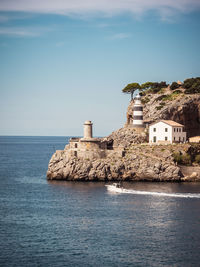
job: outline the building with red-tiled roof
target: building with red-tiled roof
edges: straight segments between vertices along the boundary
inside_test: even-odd
[[[186,142],[186,132],[183,131],[184,127],[185,126],[181,124],[171,120],[160,120],[149,125],[149,143],[182,143]]]

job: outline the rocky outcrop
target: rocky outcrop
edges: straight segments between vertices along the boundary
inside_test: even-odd
[[[143,109],[144,120],[150,123],[157,120],[162,119],[169,120],[173,120],[184,125],[187,133],[187,137],[196,136],[200,134],[200,94],[190,94],[192,95],[182,93],[178,94],[173,94],[172,96],[172,91],[167,88],[165,90],[163,89],[162,93],[152,94],[148,94],[142,97],[142,100],[144,104],[144,111]],[[131,101],[128,107],[127,112],[127,118],[131,123],[132,117],[132,109],[135,102]]]
[[[130,145],[135,144],[139,144],[143,143],[147,141],[147,133],[145,132],[138,133],[134,128],[130,127],[125,127],[113,132],[112,134],[102,140],[105,140],[110,146],[111,147],[122,147],[126,149],[130,147]]]
[[[66,151],[57,151],[52,157],[49,163],[49,166],[47,174],[48,179],[59,179],[81,181],[112,181],[117,180],[136,181],[140,180],[153,181],[181,181],[183,175],[178,166],[174,163],[172,155],[173,149],[178,150],[172,146],[159,146],[155,147],[147,145],[132,145],[126,151],[124,157],[115,156],[113,155],[104,159],[88,160],[90,159],[85,160],[67,156]],[[186,148],[180,147],[181,150]]]
[[[193,159],[199,152],[198,148],[191,148],[189,144],[182,144],[151,146],[146,143],[148,138],[147,132],[141,132],[131,127],[133,100],[129,105],[127,112],[127,122],[125,127],[114,132],[107,137],[100,140],[100,144],[106,144],[107,149],[103,149],[104,153],[100,157],[86,156],[81,158],[77,156],[75,158],[75,153],[69,153],[69,146],[66,146],[65,150],[57,151],[53,155],[49,163],[47,174],[47,178],[51,180],[59,179],[78,181],[115,181],[119,180],[134,181],[200,181],[200,174],[196,168],[193,172],[188,169],[180,167],[175,164],[173,154],[178,152],[181,155],[188,153]],[[159,119],[167,119],[174,120],[184,125],[189,137],[200,134],[200,95],[185,95],[184,93],[172,94],[168,87],[162,94],[145,95],[142,99],[144,103],[144,119],[149,123]],[[85,149],[93,154],[96,150],[89,148]]]

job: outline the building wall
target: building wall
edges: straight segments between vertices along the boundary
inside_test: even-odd
[[[183,131],[183,127],[172,127],[172,142],[185,142],[186,140],[186,132]]]
[[[189,142],[194,143],[192,142],[196,143],[200,143],[200,136],[197,136],[189,138]]]
[[[172,126],[166,124],[162,122],[159,122],[153,125],[149,126],[149,143],[155,143],[154,141],[154,137],[156,137],[156,144],[159,141],[164,142],[162,141],[172,142]],[[165,139],[167,136],[167,140]],[[153,130],[156,129],[155,131]],[[165,130],[166,129],[168,130]]]
[[[81,140],[71,140],[69,146],[67,147],[66,145],[66,150],[68,151],[69,155],[70,156],[85,159],[103,158],[106,156],[106,152],[105,147],[106,149],[106,144],[104,143],[100,144],[102,143],[99,141],[83,140],[83,139]]]
[[[183,127],[174,127],[167,124],[163,122],[159,122],[155,124],[150,126],[149,127],[149,143],[155,143],[154,140],[154,135],[156,138],[156,143],[160,143],[167,142],[165,143],[181,142],[185,142],[186,140],[186,132],[183,131]],[[156,129],[156,131],[153,130]],[[166,139],[167,137],[167,141]]]

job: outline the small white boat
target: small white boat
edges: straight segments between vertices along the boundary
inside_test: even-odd
[[[106,186],[108,191],[118,193],[123,193],[124,189],[125,190],[121,185],[120,183],[114,183],[110,185],[104,185]]]

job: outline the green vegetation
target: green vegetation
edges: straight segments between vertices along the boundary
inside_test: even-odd
[[[133,95],[136,90],[140,90],[140,96],[144,96],[148,94],[154,94],[159,93],[157,94],[162,94],[166,91],[163,89],[169,86],[166,82],[167,81],[155,82],[149,82],[149,81],[140,85],[139,83],[131,83],[127,85],[123,90],[122,88],[122,92],[125,93],[131,94],[131,99],[133,99]],[[167,95],[164,101],[170,100],[168,101],[170,101],[174,99],[175,98],[175,94],[174,94],[176,91],[176,94],[182,93],[189,94],[195,94],[200,93],[200,77],[195,77],[197,78],[192,78],[186,79],[182,85],[177,83],[178,82],[172,82],[170,86],[170,90],[174,91],[172,95]],[[185,89],[185,91],[177,90],[178,88]],[[143,103],[148,103],[146,102],[145,102]]]
[[[131,101],[133,99],[133,95],[135,91],[141,88],[139,84],[140,83],[132,83],[130,84],[129,84],[124,88],[122,90],[123,93],[131,94]]]
[[[153,82],[145,82],[147,83],[143,83],[141,86],[142,91],[143,90],[147,90],[152,88],[154,84]]]
[[[180,85],[176,82],[172,82],[171,86],[170,84],[170,89],[173,90],[174,90],[180,87],[182,85]]]
[[[186,153],[187,154],[183,154],[180,152],[175,152],[173,153],[174,161],[177,163],[183,165],[191,165],[191,159],[190,155]]]
[[[182,93],[180,90],[177,90],[172,93],[173,94],[165,95],[162,99],[162,101],[171,101],[175,99],[178,95]]]
[[[148,82],[144,83],[141,85],[138,83],[132,83],[128,84],[125,88],[122,89],[122,92],[125,93],[131,94],[131,100],[133,99],[133,95],[136,90],[140,90],[141,91],[140,94],[142,96],[146,95],[148,93],[152,93],[154,94],[160,92],[162,89],[163,88],[167,87],[169,85],[164,81],[160,81],[162,82]]]
[[[149,102],[151,100],[147,97],[146,96],[143,100],[142,98],[142,104],[145,104]]]
[[[180,90],[176,90],[171,94],[176,95],[181,94],[183,92]]]
[[[162,98],[164,98],[168,95],[162,95],[158,97],[154,100],[156,101],[160,101],[164,99]]]
[[[173,153],[174,161],[178,163],[178,164],[187,165],[192,165],[193,163],[200,164],[200,144],[192,144],[188,149],[186,148],[185,147],[184,152],[175,152]]]
[[[200,164],[200,155],[196,155],[195,160],[196,163]]]
[[[187,89],[185,91],[185,94],[193,94],[200,93],[200,77],[195,77],[197,78],[191,78],[184,80],[183,87],[183,88]]]
[[[200,144],[191,144],[191,145],[187,152],[188,153],[190,154],[192,162],[197,162],[199,160],[200,154]]]
[[[160,81],[162,82],[154,82],[151,88],[151,92],[153,93],[157,93],[163,88],[165,88],[169,85],[164,81]]]
[[[156,107],[157,110],[161,110],[165,105],[164,101],[163,103],[162,101],[159,106]]]

